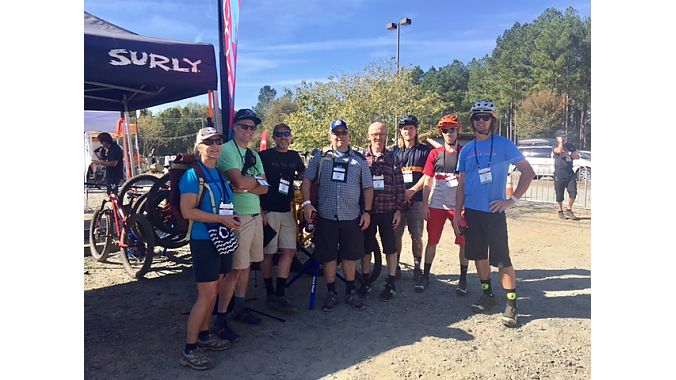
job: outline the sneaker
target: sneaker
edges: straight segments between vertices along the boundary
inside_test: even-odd
[[[189,353],[185,353],[184,349],[179,360],[179,364],[198,370],[205,370],[213,367],[214,365],[213,360],[209,357],[202,351],[198,348]]]
[[[360,297],[365,298],[366,298],[368,294],[372,291],[372,287],[370,283],[364,283],[357,291],[357,295],[358,293]]]
[[[400,279],[402,274],[401,267],[399,266],[397,266],[395,275],[395,279],[398,280]]]
[[[213,332],[221,338],[227,340],[231,343],[238,341],[241,336],[229,328],[225,319],[219,320],[217,319],[214,324]]]
[[[506,308],[501,318],[503,324],[508,327],[513,327],[516,325],[517,321],[517,310],[516,305],[513,305],[507,304]]]
[[[567,218],[564,213],[563,211],[559,211],[558,214],[559,218],[563,220],[566,220]]]
[[[429,277],[423,275],[419,277],[419,278],[416,282],[414,290],[419,293],[421,293],[425,291],[429,286]]]
[[[277,297],[273,294],[269,295],[266,295],[266,305],[271,308],[275,310],[277,310]]]
[[[414,269],[413,276],[414,284],[417,284],[420,278],[422,277],[423,273],[421,269]]]
[[[359,310],[364,309],[366,305],[365,305],[361,299],[361,298],[357,292],[353,290],[350,294],[345,296],[345,303],[354,307]]]
[[[275,297],[276,299],[275,303],[273,308],[278,311],[288,314],[294,314],[298,312],[298,308],[294,305],[291,302],[287,297],[283,296],[281,297]]]
[[[205,351],[210,350],[217,351],[221,351],[229,348],[229,340],[222,339],[218,336],[212,333],[206,340],[197,340],[198,347]]]
[[[471,305],[471,310],[478,313],[484,312],[496,305],[496,301],[494,296],[490,296],[484,293],[483,293],[476,303]]]
[[[327,312],[333,311],[335,307],[338,303],[338,297],[336,293],[334,292],[329,292],[326,297],[324,303],[322,307],[322,311]]]
[[[466,279],[460,279],[458,283],[458,285],[456,289],[456,294],[460,296],[465,296],[467,293],[467,288]]]
[[[386,283],[383,290],[380,295],[380,299],[386,301],[388,301],[392,299],[396,293],[396,289],[395,285],[390,283]]]
[[[578,219],[572,211],[573,210],[567,209],[564,212],[566,219],[578,220]]]
[[[233,313],[232,319],[237,321],[251,325],[256,325],[261,323],[261,319],[255,316],[244,307],[235,308],[237,309]]]

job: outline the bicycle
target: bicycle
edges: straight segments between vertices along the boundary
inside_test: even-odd
[[[148,272],[152,263],[155,245],[153,228],[144,216],[140,213],[133,213],[121,206],[122,203],[118,197],[115,185],[113,188],[108,190],[108,199],[103,200],[100,207],[94,214],[90,224],[89,236],[90,250],[93,258],[100,262],[105,261],[113,251],[116,246],[121,253],[119,256],[126,273],[133,278],[140,279]],[[129,198],[130,204],[134,203],[135,198],[141,196],[128,191],[125,198]],[[92,185],[101,186],[96,184],[84,184]]]

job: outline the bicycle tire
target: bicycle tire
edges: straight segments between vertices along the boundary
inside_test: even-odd
[[[127,247],[121,248],[120,258],[126,273],[133,278],[140,279],[147,273],[151,266],[154,254],[155,243],[154,238],[154,233],[151,225],[143,215],[139,214],[132,214],[126,221],[120,241],[121,246],[127,245]]]
[[[169,203],[170,190],[166,189],[162,189],[150,194],[150,196],[146,201],[145,208],[149,222],[150,222],[153,228],[168,234],[175,235],[184,235],[186,231],[180,231],[173,221],[175,220],[170,208],[172,207]]]
[[[147,194],[155,183],[160,180],[160,177],[150,174],[140,174],[131,178],[123,184],[118,193],[118,201],[119,205],[127,213],[131,211],[134,205],[143,194]],[[127,194],[134,194],[138,196],[130,201],[127,200]]]
[[[107,208],[103,208],[95,212],[90,222],[89,235],[89,244],[92,257],[97,261],[102,262],[107,259],[112,250],[113,240],[112,236],[114,229],[114,218],[112,214],[112,210]],[[104,246],[99,250],[99,245]]]

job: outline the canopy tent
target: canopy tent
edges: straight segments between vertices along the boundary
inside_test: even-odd
[[[105,21],[84,11],[84,110],[114,111],[131,111],[200,95],[217,89],[216,61],[214,47],[209,44],[174,41],[141,36]]]

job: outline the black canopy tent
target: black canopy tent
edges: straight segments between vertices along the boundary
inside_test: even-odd
[[[84,12],[84,109],[95,111],[122,111],[128,121],[128,112],[208,93],[217,89],[217,77],[214,47],[209,44],[174,41],[141,36]],[[221,130],[220,122],[217,128]]]

